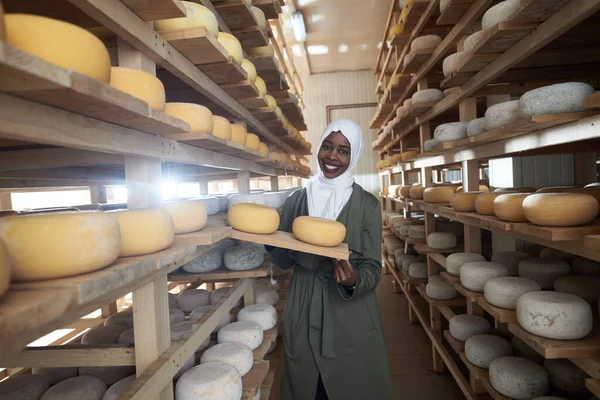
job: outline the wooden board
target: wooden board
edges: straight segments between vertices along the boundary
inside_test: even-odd
[[[205,27],[198,27],[166,32],[156,32],[167,41],[185,57],[195,65],[232,62],[226,50],[218,41],[216,38],[211,35]]]
[[[472,291],[468,289],[467,289],[459,283],[456,283],[454,286],[458,292],[462,294],[467,300],[468,301],[472,303],[478,303],[479,299],[484,297],[484,294],[479,292]]]
[[[223,226],[222,223],[211,223],[215,219],[209,216],[209,221],[206,227],[199,231],[185,234],[180,234],[176,235],[174,244],[179,245],[188,244],[186,245],[206,246],[215,244],[224,239],[230,236],[232,232],[232,228],[227,226]]]
[[[243,99],[261,97],[257,87],[253,82],[249,80],[245,80],[240,82],[222,85],[223,90],[235,99]]]
[[[400,48],[404,47],[405,46],[409,43],[410,39],[410,34],[408,33],[404,33],[402,34],[398,34],[393,36],[389,43],[390,46],[396,46]]]
[[[588,235],[600,234],[600,220],[597,220],[585,225],[574,227],[545,227],[527,223],[519,223],[513,225],[513,230],[517,232],[537,237],[544,240],[555,241],[562,241],[583,240]]]
[[[459,22],[464,15],[470,8],[474,2],[474,0],[450,0],[449,3],[444,11],[438,18],[436,22],[437,25],[453,25]]]
[[[439,253],[428,253],[427,256],[434,260],[437,263],[444,268],[446,268],[446,261],[447,257]]]
[[[460,284],[460,278],[457,276],[455,276],[447,272],[443,271],[444,272],[440,272],[441,277],[447,282],[453,285],[458,284]]]
[[[221,153],[249,160],[258,160],[264,158],[264,155],[243,145],[227,140],[219,138],[210,134],[203,134],[187,133],[189,134],[170,135],[169,139],[175,140],[181,142],[194,146]]]
[[[448,254],[458,252],[463,252],[465,248],[461,245],[460,245],[452,249],[447,249],[443,250],[437,249],[432,249],[425,244],[418,244],[414,246],[415,250],[420,254],[437,253],[444,254]]]
[[[247,4],[245,0],[225,0],[215,4],[215,8],[225,23],[231,30],[240,29],[247,27],[257,26],[258,24],[256,19]]]
[[[417,287],[419,294],[432,306],[466,306],[465,298],[458,296],[456,298],[449,300],[436,300],[429,297],[426,293],[425,287],[426,286],[422,285]]]
[[[252,113],[259,121],[264,122],[270,121],[274,121],[278,120],[278,116],[276,114],[274,110],[265,110],[259,109],[261,110],[253,110]]]
[[[269,45],[269,41],[267,36],[264,31],[262,31],[260,27],[256,26],[251,27],[247,27],[240,29],[236,29],[231,32],[240,42],[243,48],[254,47],[260,47]]]
[[[495,319],[498,323],[512,323],[517,322],[516,311],[502,308],[491,305],[483,296],[478,299],[478,304]]]
[[[216,83],[221,84],[240,82],[248,79],[248,76],[246,72],[238,63],[231,59],[230,61],[222,63],[208,64],[199,65],[199,69],[207,75],[212,80]]]
[[[281,5],[278,0],[253,0],[252,5],[259,8],[264,12],[266,20],[277,19],[282,11]]]
[[[444,330],[443,334],[445,339],[447,340],[453,350],[458,354],[463,353],[464,351],[464,342],[460,341],[452,336],[448,330]]]
[[[271,339],[264,338],[262,343],[257,348],[253,350],[253,356],[255,361],[258,361],[263,360],[266,354],[272,343]]]
[[[248,397],[249,399],[253,399],[256,395],[262,384],[269,370],[270,361],[256,361],[255,359],[254,365],[248,373],[242,377],[243,391],[243,395]]]
[[[189,273],[185,271],[179,271],[169,274],[168,279],[172,282],[186,282],[201,281],[205,283],[230,281],[245,278],[249,278],[266,277],[267,275],[270,262],[268,262],[257,268],[243,271],[236,271],[230,270],[224,267],[221,267],[213,271],[202,273]]]
[[[184,17],[186,14],[185,7],[180,0],[121,0],[124,5],[126,6],[143,20],[146,21],[154,21],[166,19]]]

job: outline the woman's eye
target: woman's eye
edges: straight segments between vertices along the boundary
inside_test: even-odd
[[[346,150],[341,149],[340,148],[339,153],[345,155],[349,154],[350,153]]]
[[[331,148],[331,146],[327,145],[323,145],[322,148],[326,150],[330,150]]]

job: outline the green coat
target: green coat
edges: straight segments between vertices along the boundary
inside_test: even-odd
[[[380,281],[381,273],[381,220],[380,203],[376,198],[354,183],[352,195],[337,220],[346,226],[347,232],[345,240],[352,252],[350,262],[357,271],[357,280],[354,292],[337,283],[333,276],[333,264],[330,258],[282,249],[273,249],[272,260],[278,266],[285,269],[295,266],[283,319],[285,356],[282,377],[281,400],[314,400],[318,379],[320,373],[330,400],[362,400],[367,399],[388,400],[393,398],[383,334],[375,290]],[[308,215],[307,194],[304,188],[291,194],[285,202],[279,230],[291,232],[293,220],[299,216]]]

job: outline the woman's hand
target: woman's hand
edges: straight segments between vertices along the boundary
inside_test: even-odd
[[[335,259],[334,262],[334,277],[337,282],[349,287],[355,286],[356,282],[356,272],[352,265],[350,264],[348,260],[343,260]]]

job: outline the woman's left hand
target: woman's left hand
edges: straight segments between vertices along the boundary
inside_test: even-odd
[[[334,277],[337,282],[349,287],[355,286],[356,282],[356,272],[352,265],[350,264],[348,260],[343,260],[335,259],[334,262]]]

